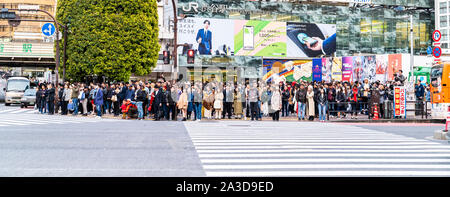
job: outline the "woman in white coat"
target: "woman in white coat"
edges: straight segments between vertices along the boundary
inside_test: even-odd
[[[214,107],[215,111],[215,119],[220,120],[221,118],[222,111],[223,107],[223,96],[222,89],[219,87],[216,94],[215,95]]]
[[[314,120],[315,112],[314,94],[313,88],[312,86],[308,86],[308,88],[306,96],[308,105],[307,106],[307,113],[309,117],[310,120]]]
[[[272,115],[273,121],[279,121],[279,115],[282,105],[282,100],[280,91],[278,86],[275,86],[273,92],[272,91],[271,103],[271,107],[273,111],[273,117]]]

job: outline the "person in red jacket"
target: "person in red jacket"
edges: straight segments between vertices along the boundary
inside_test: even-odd
[[[352,113],[353,111],[351,119],[357,119],[358,108],[357,110],[358,104],[357,105],[358,99],[358,89],[357,85],[354,85],[352,89],[351,94],[349,98],[350,103],[351,101]]]
[[[132,117],[137,113],[137,106],[131,102],[131,99],[127,99],[126,102],[124,99],[123,103],[121,107],[123,116],[122,119],[128,119]]]

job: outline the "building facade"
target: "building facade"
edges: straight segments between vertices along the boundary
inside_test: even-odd
[[[8,20],[0,20],[0,69],[13,75],[28,76],[38,78],[43,78],[47,75],[49,70],[54,69],[55,65],[54,54],[54,37],[47,37],[42,34],[42,26],[48,22],[21,21],[19,25],[15,27],[11,26]],[[56,12],[56,0],[0,0],[0,8],[17,9],[38,9],[45,10],[54,16]],[[22,19],[33,20],[52,20],[47,14],[40,12],[22,12],[15,11],[18,16]]]
[[[443,50],[443,54],[447,56],[450,55],[450,51],[449,42],[450,44],[449,35],[449,21],[449,7],[450,1],[448,0],[435,0],[435,8],[436,12],[435,19],[435,23],[436,29],[438,29],[441,33],[442,37],[441,38],[441,47]],[[450,59],[450,58],[447,57],[446,59]]]

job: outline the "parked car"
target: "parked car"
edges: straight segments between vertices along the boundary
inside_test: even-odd
[[[26,90],[25,90],[24,94],[21,99],[21,108],[26,108],[31,105],[32,106],[34,106],[36,102],[36,89],[28,89]]]

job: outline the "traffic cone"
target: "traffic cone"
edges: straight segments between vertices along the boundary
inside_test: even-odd
[[[376,104],[374,107],[374,115],[373,120],[379,120],[379,117],[378,108]]]

